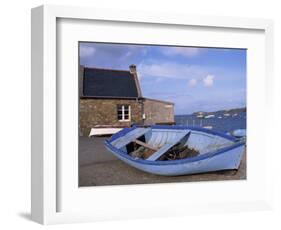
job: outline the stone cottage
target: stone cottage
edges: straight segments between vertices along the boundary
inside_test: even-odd
[[[160,100],[143,97],[135,65],[131,65],[128,70],[120,70],[93,68],[89,68],[80,66],[79,75],[79,84],[80,106],[79,112],[80,126],[80,135],[89,135],[91,128],[98,127],[127,127],[133,124],[149,125],[154,124],[174,124],[174,103]]]

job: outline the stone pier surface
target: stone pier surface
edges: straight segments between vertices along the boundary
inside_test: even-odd
[[[79,137],[79,186],[93,186],[116,185],[144,184],[157,183],[182,182],[208,181],[231,180],[235,180],[246,179],[246,152],[244,155],[242,161],[238,170],[231,170],[200,174],[180,176],[175,176],[171,177],[155,175],[144,172],[134,168],[126,164],[111,154],[104,146],[105,137]]]

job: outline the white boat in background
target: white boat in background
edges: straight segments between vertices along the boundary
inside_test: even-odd
[[[234,130],[232,133],[232,135],[238,138],[246,137],[246,129],[236,129],[238,130]]]
[[[111,135],[116,133],[123,129],[124,128],[100,128],[96,127],[98,128],[91,128],[91,130],[89,136],[89,137],[94,136],[100,136]]]
[[[198,113],[193,113],[195,114],[197,118],[204,118],[204,114],[206,113],[203,112],[196,112]]]
[[[220,119],[222,119],[222,116],[217,117]]]
[[[207,119],[210,118],[214,118],[216,116],[212,114],[209,115],[208,115],[203,118]]]
[[[229,117],[231,115],[229,113],[225,113],[224,116]]]
[[[213,126],[209,126],[211,125],[207,126],[203,126],[203,128],[211,130],[209,129],[213,129]]]

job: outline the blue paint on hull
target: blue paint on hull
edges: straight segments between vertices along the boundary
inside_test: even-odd
[[[122,130],[116,134],[112,136],[109,140],[105,141],[106,148],[122,161],[140,170],[150,173],[159,175],[170,176],[184,175],[191,174],[208,172],[231,169],[238,169],[245,150],[245,141],[236,142],[236,139],[230,136],[206,129],[194,127],[172,126],[150,126],[151,130],[157,134],[165,132],[167,133],[173,131],[177,132],[179,130],[188,130],[192,132],[188,145],[193,145],[200,149],[203,146],[201,149],[203,153],[197,156],[184,159],[167,161],[151,161],[140,159],[136,159],[127,154],[124,150],[115,147],[114,144],[120,138],[126,136],[124,135],[130,136],[130,132],[136,129],[138,129],[138,127],[127,128]],[[213,149],[210,147],[212,143],[211,141],[221,143],[221,147]],[[207,147],[203,145],[209,140],[211,140]],[[206,151],[206,149],[210,149],[210,151]]]

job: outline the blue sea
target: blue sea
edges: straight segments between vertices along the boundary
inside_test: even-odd
[[[210,128],[210,129],[226,133],[230,133],[235,130],[240,129],[246,129],[246,112],[229,113],[221,111],[218,112],[210,113],[202,117],[197,117],[199,116],[194,114],[188,115],[175,115],[175,121],[177,125],[184,125]]]

